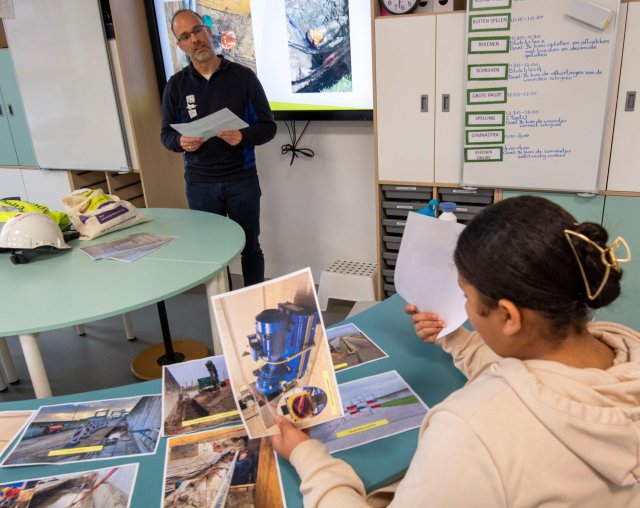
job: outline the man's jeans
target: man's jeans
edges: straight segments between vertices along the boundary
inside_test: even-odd
[[[254,175],[250,178],[222,183],[204,182],[187,183],[186,193],[188,202],[191,209],[214,213],[228,217],[239,224],[244,231],[246,238],[246,243],[241,255],[241,261],[244,283],[244,287],[264,281],[264,257],[259,243],[260,223],[259,225],[261,191],[258,176]]]

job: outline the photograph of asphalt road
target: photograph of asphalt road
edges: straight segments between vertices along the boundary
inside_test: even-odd
[[[350,448],[419,427],[429,408],[416,395],[396,371],[391,371],[338,385],[343,403],[344,416],[340,418],[314,427],[310,429],[310,436],[323,442],[331,453]]]

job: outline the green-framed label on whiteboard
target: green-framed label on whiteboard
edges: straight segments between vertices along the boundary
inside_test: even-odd
[[[497,63],[493,64],[471,64],[467,66],[467,81],[487,81],[504,80],[508,79],[509,69],[508,63]]]
[[[481,11],[503,9],[508,9],[512,7],[512,0],[468,0],[468,11]]]
[[[472,33],[475,32],[500,31],[506,31],[510,30],[511,24],[511,17],[510,13],[500,13],[498,14],[485,14],[469,15],[468,24],[468,31]]]

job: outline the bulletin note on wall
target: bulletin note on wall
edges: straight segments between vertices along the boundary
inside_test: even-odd
[[[467,76],[463,185],[596,192],[618,17],[619,0],[592,0],[585,2],[570,0],[468,0],[467,17]]]

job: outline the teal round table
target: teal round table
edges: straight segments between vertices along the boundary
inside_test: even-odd
[[[0,255],[0,280],[5,291],[0,318],[0,339],[18,334],[37,399],[52,396],[45,368],[37,341],[39,332],[82,324],[124,313],[162,301],[204,283],[208,297],[228,290],[226,267],[244,246],[244,233],[239,225],[227,218],[210,213],[191,210],[158,208],[140,210],[154,220],[105,235],[90,241],[69,241],[72,250],[38,255],[27,264],[15,265],[10,262],[8,255]],[[79,248],[139,232],[178,237],[174,241],[133,262],[123,262],[104,259],[95,262]],[[210,306],[214,351],[222,351]]]

